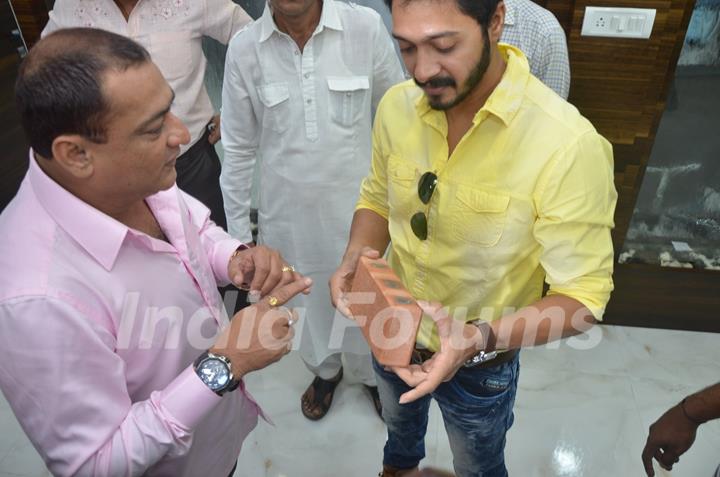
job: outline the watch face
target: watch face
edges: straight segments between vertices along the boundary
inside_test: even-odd
[[[198,373],[202,381],[211,389],[215,391],[223,389],[228,383],[230,379],[229,372],[226,364],[222,360],[210,358],[204,361],[200,366],[198,370]]]

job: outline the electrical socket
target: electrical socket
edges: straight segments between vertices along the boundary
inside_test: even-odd
[[[631,38],[645,39],[650,37],[656,14],[656,9],[651,9],[608,7],[596,7],[588,6],[585,10],[581,35],[587,36]]]

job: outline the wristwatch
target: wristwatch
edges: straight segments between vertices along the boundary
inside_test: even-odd
[[[495,338],[491,327],[486,321],[479,319],[466,323],[475,326],[480,330],[483,336],[485,344],[484,349],[474,356],[466,361],[463,365],[465,367],[472,367],[491,360],[497,357],[498,353],[495,349]]]
[[[235,390],[239,385],[240,381],[234,377],[230,360],[224,356],[205,351],[201,356],[197,358],[193,365],[195,372],[204,384],[210,389],[218,395],[222,396],[226,393]]]

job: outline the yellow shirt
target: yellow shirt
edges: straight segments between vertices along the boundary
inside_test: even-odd
[[[550,287],[549,294],[563,294],[586,305],[597,319],[601,319],[612,289],[613,249],[610,234],[617,195],[614,187],[612,147],[577,110],[530,74],[526,57],[516,48],[502,44],[498,45],[508,64],[500,83],[476,115],[472,126],[448,158],[446,113],[431,109],[422,90],[411,80],[390,88],[378,107],[373,134],[373,156],[370,174],[363,182],[357,208],[370,209],[388,220],[391,243],[388,261],[415,298],[441,302],[456,319],[471,320],[479,318],[492,321],[540,299],[544,276]],[[419,177],[427,171],[435,171],[439,182],[427,207],[419,200],[417,188]],[[434,350],[439,347],[432,319],[424,316],[417,342]],[[423,242],[411,230],[410,217],[420,210],[428,215],[428,238]]]

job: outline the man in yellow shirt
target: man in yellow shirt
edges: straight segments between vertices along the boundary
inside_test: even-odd
[[[518,349],[586,332],[602,315],[612,289],[613,252],[610,233],[617,195],[613,185],[612,147],[579,112],[531,75],[525,55],[509,45],[499,44],[506,7],[498,0],[395,0],[391,5],[395,36],[412,79],[389,90],[378,107],[373,135],[373,159],[370,173],[363,184],[344,260],[329,282],[333,299],[339,310],[350,317],[348,292],[359,255],[379,256],[390,246],[389,261],[400,278],[425,309],[412,366],[386,370],[374,363],[389,437],[384,450],[383,476],[407,475],[425,455],[424,440],[430,399],[435,397],[442,411],[458,476],[507,476],[504,458],[505,435],[513,421],[513,408],[518,376]],[[550,285],[548,295],[542,298],[543,279]],[[572,338],[582,345],[585,338]]]

